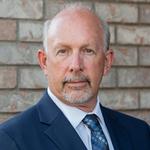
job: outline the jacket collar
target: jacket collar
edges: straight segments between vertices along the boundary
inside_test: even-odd
[[[119,120],[123,120],[121,119],[122,115],[120,117],[120,113],[114,111],[110,109],[106,108],[101,105],[100,105],[103,115],[104,119],[110,135],[112,141],[113,147],[114,145],[114,150],[131,150],[133,149],[131,141],[133,141],[130,138],[129,134],[127,130]]]
[[[60,150],[71,150],[69,149],[76,150],[78,149],[87,150],[85,146],[77,133],[70,123],[66,118],[64,115],[51,99],[48,95],[46,91],[45,94],[37,105],[37,109],[39,114],[40,122],[44,124],[47,124],[47,128],[44,131],[44,132],[53,143],[55,143],[57,147],[59,147]]]

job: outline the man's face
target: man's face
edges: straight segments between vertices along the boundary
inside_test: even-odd
[[[55,20],[50,27],[48,35],[48,50],[46,53],[45,69],[44,70],[46,74],[48,79],[48,83],[49,87],[56,97],[57,96],[61,100],[66,103],[71,105],[75,105],[87,103],[93,100],[93,103],[96,99],[100,82],[105,71],[105,61],[107,61],[103,48],[103,35],[102,31],[98,25],[88,18],[88,14],[85,18],[80,18],[79,16],[75,16],[76,21],[70,19],[70,17],[61,17]]]

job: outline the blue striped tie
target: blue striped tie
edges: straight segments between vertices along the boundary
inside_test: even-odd
[[[87,116],[83,119],[83,123],[87,125],[87,126],[91,131],[91,136],[92,150],[109,150],[107,141],[105,136],[99,123],[97,119],[97,116],[93,114],[91,115],[85,115]]]

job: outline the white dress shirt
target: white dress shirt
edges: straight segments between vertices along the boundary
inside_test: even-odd
[[[109,150],[114,150],[114,148],[112,144],[108,130],[104,121],[104,119],[101,110],[99,106],[99,98],[97,98],[97,103],[93,111],[88,113],[81,110],[75,107],[74,107],[67,105],[61,101],[51,92],[49,88],[47,89],[48,93],[48,94],[57,106],[62,111],[65,116],[69,121],[78,134],[88,150],[92,150],[91,139],[91,135],[90,130],[82,121],[87,114],[96,114],[98,116],[100,125],[101,125],[103,131],[107,140],[109,146]]]

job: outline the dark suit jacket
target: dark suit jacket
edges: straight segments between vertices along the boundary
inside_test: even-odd
[[[57,106],[53,102],[49,97],[46,92],[39,103],[26,111],[20,114],[14,118],[0,125],[0,150],[86,150],[86,148],[78,135],[72,126]],[[100,106],[102,110],[103,115],[115,150],[150,150],[150,129],[148,125],[144,122],[134,118],[128,116]]]

